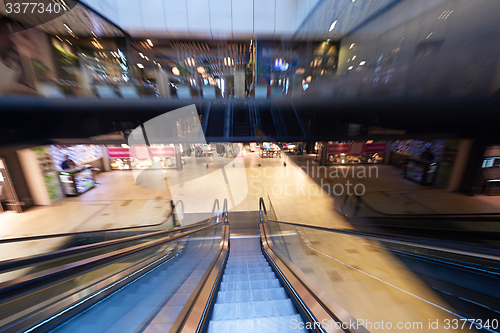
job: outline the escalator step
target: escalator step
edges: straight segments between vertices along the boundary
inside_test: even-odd
[[[241,281],[266,280],[270,280],[277,279],[275,273],[274,275],[274,271],[269,273],[258,273],[250,275],[246,274],[230,275],[224,275],[222,281],[223,282]]]
[[[287,299],[288,296],[283,288],[273,288],[269,289],[245,290],[226,291],[222,291],[218,293],[217,298],[217,303],[233,303],[242,302],[265,301],[272,300]]]
[[[292,315],[275,317],[271,317],[252,319],[231,320],[219,321],[211,321],[208,327],[208,333],[231,333],[235,332],[242,333],[265,332],[274,333],[290,332],[303,333],[308,332],[307,330],[298,328],[296,324],[303,322],[303,319],[298,315]]]
[[[270,266],[264,267],[256,267],[250,266],[247,268],[236,268],[238,269],[226,268],[226,269],[224,273],[225,275],[244,274],[248,274],[267,273],[271,273],[273,272],[271,267]]]
[[[270,265],[266,262],[267,263],[262,263],[254,264],[256,263],[251,264],[241,263],[229,263],[226,265],[226,269],[231,269],[250,268],[257,268],[270,267]]]
[[[246,319],[251,319],[282,316],[297,314],[295,307],[290,299],[284,299],[280,300],[259,301],[251,302],[225,303],[216,303],[213,310],[212,321],[223,320]]]
[[[277,278],[272,280],[259,280],[249,281],[225,282],[221,282],[220,290],[223,291],[237,290],[260,289],[279,288],[282,286]]]

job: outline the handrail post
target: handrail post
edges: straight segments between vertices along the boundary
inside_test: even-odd
[[[179,219],[178,220],[177,215],[175,209],[175,205],[173,200],[170,200],[172,214],[173,220],[173,225],[174,227],[178,227],[180,226]]]
[[[223,206],[223,210],[222,214],[223,214],[224,223],[229,223],[228,220],[228,202],[226,197],[224,200]]]
[[[259,202],[259,207],[260,221],[262,224],[264,217],[264,215],[267,215],[267,212],[264,201],[262,197],[260,197]]]

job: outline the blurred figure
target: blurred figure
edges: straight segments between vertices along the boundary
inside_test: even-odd
[[[422,160],[429,161],[434,161],[435,157],[433,153],[431,152],[430,148],[428,148],[423,152],[420,157]]]
[[[68,169],[72,169],[76,167],[76,163],[70,159],[68,155],[65,156],[66,160],[61,163],[61,169],[64,170]]]

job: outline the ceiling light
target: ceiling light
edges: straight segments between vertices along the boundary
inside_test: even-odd
[[[144,65],[139,63],[138,62],[137,67],[142,69],[143,67],[144,69]]]
[[[330,25],[329,31],[332,31],[335,27],[337,23],[337,21],[336,19],[333,23],[332,21],[331,27]]]
[[[353,68],[353,66],[351,66],[347,68],[349,69],[347,70],[352,70]]]
[[[308,76],[306,79],[306,82],[310,82],[312,80],[312,76]]]
[[[172,69],[172,73],[177,76],[181,73],[180,72],[178,68],[177,67],[173,67]]]
[[[148,44],[152,47],[153,47],[153,43],[152,42],[150,39],[148,39],[146,40]]]
[[[353,49],[355,45],[355,43],[352,43],[349,48],[349,49]]]
[[[357,56],[355,54],[352,58],[352,60],[355,60]]]
[[[144,58],[144,54],[140,52],[139,53],[140,57],[143,58]]]
[[[364,66],[366,63],[366,61],[361,61],[359,65],[362,66]]]
[[[430,37],[433,33],[432,31],[426,38],[426,39],[430,38]]]
[[[197,68],[197,72],[201,74],[205,73],[205,69],[201,66]]]
[[[66,41],[69,45],[73,45],[67,38]]]

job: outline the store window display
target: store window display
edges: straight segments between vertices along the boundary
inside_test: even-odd
[[[59,171],[59,178],[66,196],[75,196],[85,193],[96,185],[95,179],[93,171],[102,169],[102,150],[100,146],[96,145],[71,145],[67,146],[57,145],[52,145],[48,147],[53,162],[54,168]]]
[[[384,163],[385,153],[387,144],[384,142],[374,142],[370,140],[368,141],[335,142],[328,142],[327,153],[327,163],[332,164],[369,164]]]

